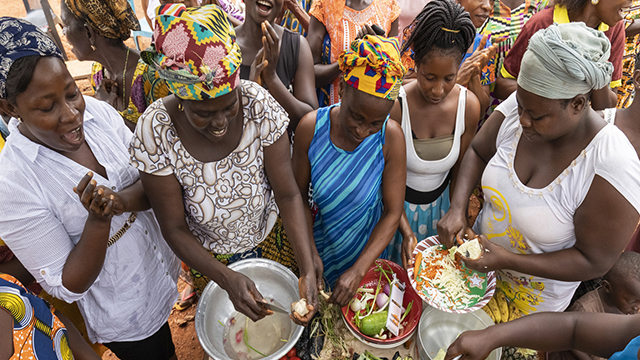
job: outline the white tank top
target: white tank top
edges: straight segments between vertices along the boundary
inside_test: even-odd
[[[441,186],[446,179],[450,170],[455,164],[460,154],[460,149],[461,137],[465,130],[465,120],[466,100],[467,88],[457,85],[460,89],[457,111],[453,145],[448,155],[442,159],[433,161],[427,161],[420,158],[415,151],[412,135],[412,131],[408,103],[406,99],[406,92],[402,86],[400,90],[399,96],[402,106],[402,119],[401,124],[405,138],[407,153],[407,174],[406,185],[415,190],[422,192],[427,192],[432,191]]]
[[[534,189],[522,184],[514,170],[514,159],[518,143],[522,132],[514,93],[495,109],[505,115],[496,140],[496,153],[486,166],[482,178],[485,205],[474,227],[495,243],[514,253],[533,254],[552,252],[573,247],[576,241],[573,215],[586,196],[596,174],[605,179],[633,205],[636,210],[640,209],[640,163],[634,149],[624,134],[614,125],[608,124],[599,131],[576,159],[549,185],[541,189]],[[499,279],[498,284],[525,314],[542,311],[562,311],[566,309],[579,282],[567,282],[543,278],[510,270],[496,271]]]

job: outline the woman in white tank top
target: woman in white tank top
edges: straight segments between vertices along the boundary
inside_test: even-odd
[[[398,231],[388,246],[389,259],[409,267],[410,256],[417,242],[436,234],[436,223],[449,209],[449,189],[457,171],[462,157],[475,133],[480,115],[480,104],[474,94],[456,83],[458,69],[465,53],[474,40],[475,28],[467,12],[459,5],[448,0],[433,0],[425,6],[412,25],[412,32],[403,47],[406,52],[413,52],[415,57],[417,81],[403,87],[391,113],[391,119],[400,120],[405,136],[407,151],[407,174],[404,213]]]
[[[545,311],[563,311],[568,305],[579,282],[602,276],[611,268],[625,247],[638,222],[640,205],[640,162],[631,144],[619,129],[603,120],[589,105],[591,90],[603,88],[609,84],[612,68],[608,60],[610,45],[602,33],[586,27],[582,22],[550,26],[534,35],[523,58],[517,91],[499,106],[474,139],[461,165],[465,175],[459,177],[449,213],[443,217],[438,226],[440,237],[449,247],[458,233],[469,232],[466,216],[469,195],[481,178],[485,204],[473,228],[483,235],[479,237],[485,250],[479,260],[465,260],[466,266],[481,271],[496,270],[499,286],[524,314]]]

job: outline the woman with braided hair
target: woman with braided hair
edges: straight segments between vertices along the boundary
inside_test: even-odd
[[[464,87],[455,83],[463,57],[473,42],[476,35],[475,27],[468,12],[457,3],[447,0],[433,0],[426,5],[410,27],[414,29],[403,46],[405,52],[413,51],[417,80],[401,88],[399,97],[391,112],[391,118],[399,122],[404,132],[407,158],[407,176],[404,209],[399,228],[389,247],[389,258],[405,266],[409,265],[411,254],[418,241],[437,234],[436,223],[449,209],[449,189],[454,186],[462,157],[474,135],[480,113],[480,105],[476,96]],[[428,118],[421,114],[429,114]]]
[[[406,164],[403,135],[398,123],[388,120],[390,111],[398,94],[404,73],[397,39],[367,35],[363,38],[353,41],[349,50],[342,53],[339,59],[340,67],[344,74],[340,84],[342,102],[307,114],[299,123],[294,144],[293,163],[297,184],[305,201],[310,183],[313,189],[313,199],[319,207],[315,222],[311,221],[311,212],[307,207],[306,214],[314,240],[312,248],[316,278],[321,279],[323,275],[334,291],[329,301],[344,306],[353,296],[361,280],[376,258],[382,255],[398,225],[402,211]]]

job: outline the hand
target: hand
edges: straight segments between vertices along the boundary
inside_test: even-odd
[[[334,303],[342,307],[348,304],[349,302],[354,296],[364,275],[359,273],[353,266],[338,278],[336,285],[328,301],[330,303]]]
[[[118,193],[113,191],[111,188],[101,185],[97,186],[96,180],[92,180],[93,174],[92,172],[88,172],[80,181],[77,187],[74,187],[73,191],[80,196],[80,201],[82,202],[86,209],[89,209],[91,198],[90,196],[95,196],[100,193],[102,206],[106,205],[108,200],[112,200],[112,207],[113,215],[121,215],[127,207],[126,202]],[[85,194],[83,193],[88,192],[87,187],[91,184],[93,194]]]
[[[257,83],[261,85],[261,74],[264,69],[269,63],[264,59],[264,47],[258,51],[252,64],[251,63],[250,71],[249,80]]]
[[[97,182],[92,179],[93,173],[89,171],[80,181],[77,186],[72,189],[78,195],[81,202],[85,208],[89,213],[89,217],[100,220],[110,221],[114,214],[115,214],[114,209],[115,198],[113,194],[107,194],[103,188],[96,188]]]
[[[464,360],[482,360],[487,358],[490,352],[494,349],[489,338],[486,330],[479,331],[467,331],[461,334],[449,347],[445,356],[445,360],[451,360],[457,356],[462,355]]]
[[[497,50],[497,48],[495,44],[487,48],[485,48],[489,36],[484,35],[481,40],[479,45],[474,53],[470,56],[461,64],[456,81],[459,85],[466,86],[471,80],[471,78],[481,75],[482,71],[487,65],[491,59],[495,57]]]
[[[264,21],[261,25],[263,34],[262,41],[264,52],[264,59],[266,62],[263,72],[263,79],[266,75],[271,79],[277,79],[276,69],[280,53],[280,39],[275,30],[268,21]]]
[[[308,274],[300,277],[299,281],[298,281],[300,298],[305,298],[307,302],[307,310],[309,311],[304,317],[295,312],[290,317],[295,323],[306,327],[313,317],[318,307],[318,291],[316,284],[315,274],[313,271]]]
[[[313,258],[313,265],[315,274],[316,284],[318,291],[323,291],[324,289],[324,285],[323,274],[324,266],[322,260],[317,252],[317,251],[314,246],[312,258]]]
[[[414,250],[417,245],[417,239],[413,233],[407,237],[403,236],[403,239],[401,251],[401,255],[403,267],[407,270],[414,266],[414,262],[412,254]]]
[[[457,211],[454,209],[450,208],[448,212],[441,218],[437,224],[437,230],[440,242],[448,248],[454,245],[456,236],[463,237],[465,233],[468,234],[473,234],[473,230],[469,228],[467,219],[465,215],[464,211]]]
[[[230,270],[230,274],[225,282],[227,285],[224,289],[228,294],[230,299],[234,306],[235,310],[245,315],[255,322],[265,317],[274,313],[270,310],[260,304],[257,302],[264,302],[263,298],[256,288],[254,282],[243,274]]]
[[[113,107],[117,109],[118,103],[118,97],[117,93],[118,85],[116,81],[111,79],[103,78],[102,82],[98,86],[95,92],[95,97],[99,100],[105,101],[106,102]]]
[[[371,26],[372,25],[366,24],[365,24],[357,31],[356,38],[358,39],[362,39],[367,35],[373,35],[373,36],[377,35],[376,33]]]
[[[491,271],[499,270],[505,268],[506,259],[513,254],[501,246],[493,243],[483,235],[477,236],[482,249],[482,254],[479,259],[475,260],[469,259],[463,256],[460,256],[461,259],[468,268],[485,273]]]

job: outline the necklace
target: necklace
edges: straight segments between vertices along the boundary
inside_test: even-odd
[[[124,68],[123,73],[123,85],[122,89],[123,93],[123,111],[125,111],[127,107],[126,88],[126,74],[130,49],[128,47],[127,50],[127,54],[125,60]]]

